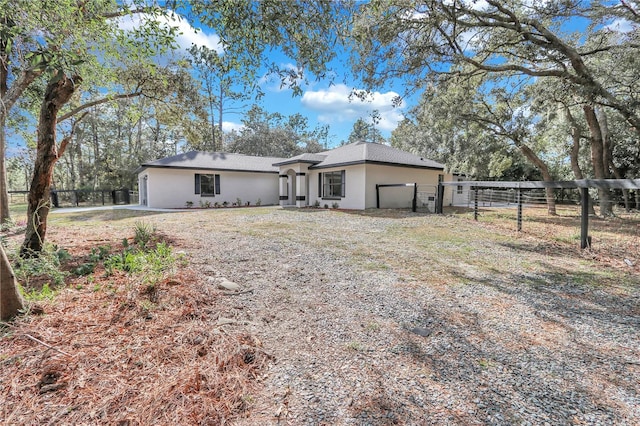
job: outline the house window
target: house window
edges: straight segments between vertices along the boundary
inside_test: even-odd
[[[195,193],[204,196],[215,196],[216,194],[220,194],[220,174],[195,174]]]
[[[463,186],[461,185],[457,185],[457,194],[463,194]],[[458,182],[464,181],[463,180],[462,178],[458,178]]]
[[[320,182],[322,182],[322,198],[340,198],[345,197],[345,171],[343,170],[341,171],[327,172],[320,174]]]

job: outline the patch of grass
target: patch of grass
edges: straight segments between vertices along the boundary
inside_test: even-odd
[[[357,351],[355,352],[365,351],[366,349],[366,347],[359,342],[355,341],[351,341],[353,342],[349,342],[346,346],[347,349],[351,351]]]
[[[389,270],[392,268],[390,266],[385,263],[380,262],[368,261],[370,262],[366,262],[362,265],[365,270],[376,271],[384,271]]]
[[[172,248],[165,243],[158,243],[154,249],[150,250],[142,250],[131,247],[125,248],[121,253],[112,255],[104,261],[104,265],[107,275],[111,275],[115,271],[121,271],[132,274],[140,273],[144,273],[145,279],[151,282],[157,281],[163,273],[173,268],[179,259],[173,255]]]
[[[478,360],[478,365],[483,369],[487,369],[491,367],[492,367],[493,363],[489,360],[485,358],[482,358]]]
[[[380,331],[381,327],[377,322],[370,322],[365,326],[365,330],[369,332],[373,332],[376,333]]]
[[[44,283],[41,289],[34,289],[27,291],[21,287],[21,292],[25,300],[31,302],[36,302],[46,300],[53,300],[57,292],[49,286],[49,283]]]

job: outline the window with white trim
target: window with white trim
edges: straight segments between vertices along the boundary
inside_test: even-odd
[[[212,197],[220,193],[220,174],[195,174],[195,194],[199,194],[202,196],[208,196]]]
[[[345,197],[345,185],[346,187],[345,170],[337,171],[321,173],[318,180],[321,182],[321,193],[322,198],[333,199],[341,198]]]

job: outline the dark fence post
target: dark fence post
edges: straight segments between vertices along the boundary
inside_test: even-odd
[[[443,212],[444,189],[444,187],[441,181],[440,183],[439,181],[437,188],[437,192],[436,197],[437,195],[436,208],[436,213],[438,214],[442,214]]]
[[[581,249],[585,249],[590,247],[591,245],[590,237],[588,235],[589,209],[589,197],[588,188],[581,188]]]
[[[130,192],[128,188],[125,188],[121,191],[123,191],[124,199],[124,203],[128,205],[129,203],[130,205]]]
[[[379,187],[379,184],[376,184],[376,208],[379,209],[380,207]]]
[[[79,207],[79,198],[78,191],[76,190],[72,192],[74,193],[73,194],[75,198],[75,203],[76,207]]]
[[[50,193],[51,201],[54,207],[58,208],[59,206],[59,201],[57,191],[53,190],[51,190]]]
[[[104,191],[101,191],[101,195],[102,203],[103,207],[105,204],[105,200]]]
[[[112,204],[115,205],[116,205],[116,191],[114,190],[111,191]]]
[[[478,219],[478,187],[475,187],[474,190],[474,220],[477,221]]]
[[[413,199],[412,204],[412,212],[416,212],[417,210],[417,183],[414,183]]]
[[[522,194],[520,189],[518,189],[517,192],[517,229],[519,233],[522,229]]]

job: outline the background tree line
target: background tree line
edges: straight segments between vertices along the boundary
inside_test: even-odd
[[[393,144],[445,162],[452,170],[472,174],[475,178],[508,176],[510,167],[525,162],[536,169],[533,175],[545,180],[595,178],[633,178],[638,176],[640,125],[639,83],[640,11],[638,1],[615,1],[611,2],[488,0],[484,2],[465,1],[445,2],[435,0],[413,1],[377,0],[362,6],[354,19],[353,35],[356,67],[365,70],[365,80],[372,87],[394,78],[403,81],[408,93],[420,93],[420,102],[393,135]],[[601,215],[612,215],[609,190],[598,190]],[[547,190],[549,214],[555,214],[553,191]],[[625,200],[629,209],[631,201],[626,190]]]
[[[175,49],[175,29],[148,18],[134,31],[124,31],[116,24],[119,17],[140,14],[154,18],[171,15],[174,11],[145,1],[125,7],[109,2],[93,4],[66,2],[37,11],[28,1],[12,2],[12,8],[26,13],[1,16],[3,115],[3,130],[23,134],[31,149],[38,147],[36,135],[25,122],[36,123],[49,84],[65,77],[75,86],[56,119],[60,152],[51,181],[58,188],[99,188],[135,185],[134,170],[141,162],[187,150],[223,150],[260,155],[289,156],[305,151],[316,152],[329,144],[328,127],[311,129],[301,115],[283,117],[255,106],[242,117],[243,129],[224,134],[222,127],[225,116],[247,107],[259,90],[255,85],[257,69],[267,69],[289,84],[303,77],[299,69],[279,68],[260,53],[274,44],[320,76],[326,76],[333,50],[326,47],[339,42],[350,49],[353,72],[371,91],[392,80],[420,99],[391,137],[391,144],[445,163],[450,170],[481,178],[544,179],[634,177],[638,173],[640,122],[638,107],[638,1],[597,2],[461,1],[456,2],[375,0],[367,3],[352,2],[235,0],[214,5],[201,1],[187,7],[176,1],[175,9],[212,27],[224,42],[224,53],[194,45],[185,56],[165,55]],[[7,192],[5,182],[31,184],[32,175],[24,172],[37,163],[38,156],[29,151],[6,160],[3,138],[0,171],[8,170],[0,196]],[[385,141],[374,125],[358,119],[349,140]],[[600,192],[604,214],[610,214],[607,191]],[[274,25],[259,26],[254,23],[269,18]],[[549,212],[554,213],[553,198],[549,192]],[[3,199],[2,217],[9,216]],[[579,27],[567,24],[580,18]],[[293,23],[286,16],[300,16]]]

